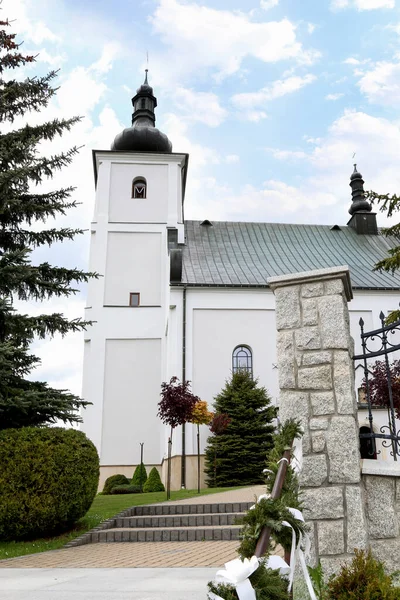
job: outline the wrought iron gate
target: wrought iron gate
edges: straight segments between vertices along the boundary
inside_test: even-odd
[[[382,439],[382,447],[391,448],[390,454],[396,462],[400,456],[400,431],[396,426],[396,406],[400,407],[398,395],[394,396],[392,371],[389,359],[390,354],[400,349],[400,344],[391,343],[390,338],[396,331],[400,332],[400,320],[390,325],[385,325],[385,316],[382,311],[379,316],[381,323],[381,328],[364,333],[364,320],[360,318],[362,353],[353,357],[354,361],[362,361],[358,366],[363,368],[364,376],[363,387],[365,391],[368,411],[369,433],[360,432],[360,439],[368,442],[368,453],[372,459],[381,452],[376,448],[376,439]],[[378,434],[373,431],[374,392],[370,389],[375,386],[371,371],[371,359],[378,359],[382,356],[382,366],[384,375],[383,392],[385,399],[385,404],[379,403],[387,408],[388,424],[381,426]]]

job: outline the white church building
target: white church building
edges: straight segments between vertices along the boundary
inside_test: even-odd
[[[85,333],[83,398],[93,404],[85,410],[83,429],[99,450],[101,469],[101,485],[110,474],[123,473],[130,477],[140,460],[140,443],[144,443],[144,461],[147,467],[157,466],[165,474],[168,432],[157,416],[161,383],[175,376],[192,381],[192,391],[212,407],[213,399],[237,366],[248,368],[277,402],[279,374],[276,365],[275,300],[267,282],[267,277],[340,265],[349,265],[354,297],[350,304],[352,334],[359,350],[359,318],[363,317],[366,330],[379,328],[379,311],[386,313],[398,307],[400,276],[372,271],[374,265],[396,242],[380,235],[371,205],[364,199],[362,175],[355,170],[351,177],[350,221],[346,224],[306,225],[269,223],[190,221],[184,219],[185,187],[188,174],[188,154],[174,153],[168,137],[155,128],[156,97],[146,79],[132,100],[134,110],[131,126],[117,136],[110,150],[93,150],[96,197],[91,233],[90,270],[102,274],[99,279],[90,281],[85,319],[95,322]],[[174,432],[172,468],[172,488],[196,488],[196,427],[188,424]],[[210,431],[203,425],[202,450]]]

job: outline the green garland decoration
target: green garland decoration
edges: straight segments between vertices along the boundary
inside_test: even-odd
[[[299,534],[303,535],[306,531],[306,527],[304,523],[297,520],[286,506],[283,498],[273,499],[267,499],[263,498],[256,504],[254,508],[248,511],[240,521],[243,526],[241,533],[242,541],[237,551],[242,559],[247,558],[251,558],[255,552],[257,541],[264,526],[271,528],[271,537],[275,543],[281,545],[286,549],[290,549],[292,544],[292,529],[282,524],[283,521],[288,522],[294,530],[296,534],[296,543],[299,539]]]
[[[269,569],[265,567],[265,561],[262,561],[257,569],[249,578],[255,592],[257,600],[289,600],[289,595],[287,590],[288,584],[286,579],[281,577],[278,571]],[[211,581],[208,585],[209,591],[219,596],[225,600],[238,600],[238,596],[234,586],[225,584],[216,584]]]
[[[244,517],[236,521],[244,526],[240,535],[242,539],[238,552],[241,558],[251,558],[254,554],[258,538],[264,526],[271,528],[271,540],[285,549],[290,549],[292,544],[292,529],[281,523],[286,520],[294,529],[297,543],[299,539],[299,534],[304,534],[307,530],[305,524],[297,520],[288,509],[288,507],[300,509],[301,505],[299,498],[299,484],[297,475],[289,464],[281,495],[278,499],[264,498],[255,503],[255,507],[247,512]],[[267,560],[270,553],[270,549],[265,555],[259,566],[249,579],[255,591],[257,600],[289,600],[289,595],[287,589],[288,583],[285,577],[280,576],[279,571],[266,568]],[[302,437],[302,430],[299,421],[291,419],[282,424],[274,437],[274,445],[267,457],[266,467],[269,471],[267,482],[267,492],[271,493],[279,467],[279,462],[285,450],[292,447],[293,439]],[[207,589],[225,600],[239,600],[234,586],[220,583],[209,582]]]

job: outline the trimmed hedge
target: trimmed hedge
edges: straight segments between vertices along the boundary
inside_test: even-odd
[[[116,474],[107,478],[104,485],[103,492],[104,495],[108,495],[111,494],[114,487],[122,485],[127,485],[130,483],[128,479],[125,475],[121,474]]]
[[[88,511],[96,494],[99,476],[99,458],[95,447],[83,432],[77,430],[51,427],[41,428],[25,427],[18,429],[7,429],[0,432],[0,540],[8,540],[30,539],[57,534],[68,529]]]
[[[131,481],[132,485],[139,486],[142,484],[142,488],[143,487],[147,480],[147,474],[145,466],[143,463],[142,463],[137,466],[135,470]]]
[[[162,484],[159,473],[156,467],[153,467],[150,472],[146,483],[143,488],[143,492],[156,492],[165,491],[164,485]]]
[[[140,493],[140,486],[136,486],[127,484],[129,485],[119,485],[112,488],[111,494],[129,494]]]

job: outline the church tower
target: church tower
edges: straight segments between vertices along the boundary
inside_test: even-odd
[[[145,80],[132,99],[133,108],[132,125],[117,135],[110,150],[93,150],[93,157],[96,192],[94,216],[91,226],[90,269],[101,276],[89,283],[86,318],[94,322],[85,332],[83,398],[93,404],[85,410],[83,429],[96,446],[100,455],[101,481],[113,473],[124,473],[131,477],[133,466],[139,463],[139,442],[144,442],[145,464],[160,466],[164,453],[164,428],[157,416],[161,382],[168,378],[167,347],[168,314],[170,305],[169,286],[171,275],[173,248],[184,241],[183,220],[183,205],[188,155],[173,153],[170,140],[154,126],[157,101],[149,84],[146,70]]]

